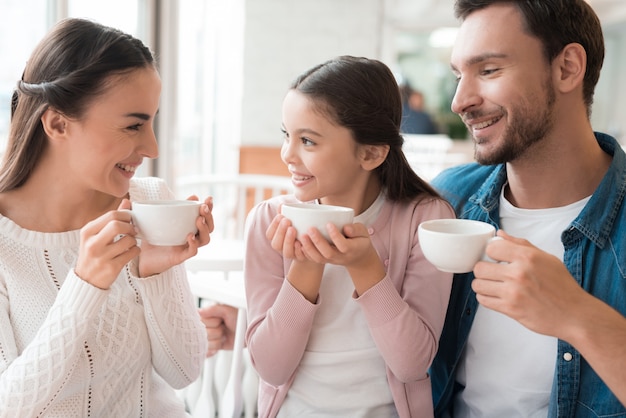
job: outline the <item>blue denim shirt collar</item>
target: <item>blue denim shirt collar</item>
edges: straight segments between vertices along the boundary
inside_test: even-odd
[[[596,137],[602,149],[613,157],[609,170],[588,203],[578,217],[572,222],[572,227],[579,231],[600,248],[605,248],[610,233],[617,219],[620,207],[626,194],[626,155],[617,141],[610,136],[600,133],[596,133]]]

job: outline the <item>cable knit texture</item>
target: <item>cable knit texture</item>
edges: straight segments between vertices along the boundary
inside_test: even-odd
[[[173,388],[183,388],[198,377],[207,347],[206,333],[195,308],[183,266],[177,266],[161,274],[146,278],[137,278],[137,267],[131,262],[122,271],[109,290],[101,290],[80,279],[74,272],[79,244],[79,231],[44,233],[26,230],[0,215],[0,417],[75,417],[79,418],[92,417],[183,417],[187,415]],[[172,198],[171,192],[162,180],[154,178],[133,179],[130,189],[131,200],[154,200]]]

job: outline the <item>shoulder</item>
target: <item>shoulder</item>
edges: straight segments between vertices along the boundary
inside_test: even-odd
[[[469,163],[449,168],[443,171],[432,180],[431,184],[441,193],[452,192],[456,192],[475,189],[475,186],[483,183],[494,170],[496,166],[486,166],[475,163]]]
[[[471,163],[453,167],[445,170],[432,180],[431,184],[446,200],[456,207],[458,203],[467,201],[469,197],[476,193],[487,180],[500,166],[486,166],[475,163]]]
[[[131,201],[146,200],[157,200],[170,199],[174,198],[174,194],[163,179],[155,177],[139,177],[131,179],[129,191]]]
[[[399,230],[413,231],[418,224],[426,220],[444,218],[454,218],[455,214],[451,205],[444,199],[438,197],[428,196],[406,202],[386,201],[380,216],[376,222],[379,227],[384,226]]]

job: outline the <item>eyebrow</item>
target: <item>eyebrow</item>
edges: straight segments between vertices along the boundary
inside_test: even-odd
[[[128,113],[123,116],[127,117],[131,117],[136,118],[146,121],[147,121],[151,119],[151,117],[149,114],[134,112],[130,113]],[[157,114],[159,113],[157,110]]]
[[[479,55],[474,56],[470,58],[466,61],[466,65],[472,66],[491,59],[502,59],[507,57],[508,55],[504,53],[497,53],[487,53]],[[456,71],[457,67],[451,63],[450,65],[452,70]]]
[[[296,131],[298,135],[307,134],[309,134],[314,135],[318,137],[322,137],[322,135],[318,132],[312,129],[308,128],[301,128],[303,129],[299,129]],[[281,125],[282,130],[286,131],[286,129],[284,125]]]

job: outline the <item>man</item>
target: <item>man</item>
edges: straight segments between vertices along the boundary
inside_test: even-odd
[[[614,138],[593,132],[589,118],[594,91],[605,54],[601,28],[596,15],[584,0],[456,0],[455,13],[462,22],[450,62],[459,84],[451,108],[462,117],[475,142],[475,157],[478,163],[451,169],[437,177],[432,183],[454,205],[458,217],[480,220],[496,225],[503,240],[494,241],[487,247],[487,255],[501,263],[477,262],[473,273],[455,275],[449,308],[438,353],[431,370],[436,417],[626,417],[626,224],[626,155]]]

